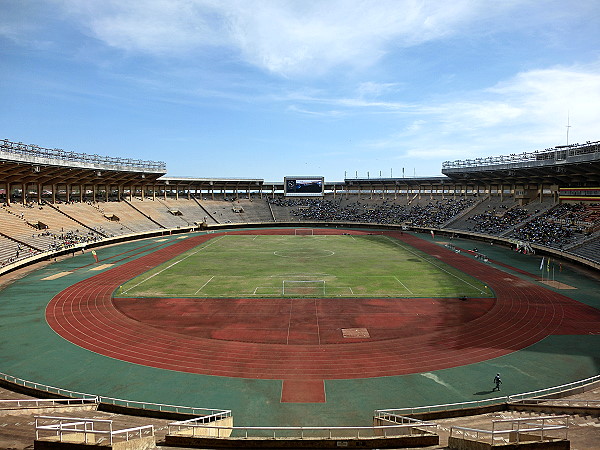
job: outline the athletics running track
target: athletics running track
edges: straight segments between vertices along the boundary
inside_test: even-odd
[[[488,360],[522,349],[550,335],[600,333],[600,311],[534,283],[412,235],[393,232],[383,232],[401,245],[408,244],[486,283],[495,292],[495,299],[303,299],[113,299],[113,292],[126,281],[220,234],[201,235],[186,239],[72,285],[55,296],[47,306],[46,319],[54,331],[72,343],[102,355],[141,365],[184,372],[227,377],[283,380],[281,402],[316,403],[326,401],[324,380],[393,376],[450,368]],[[340,328],[366,327],[371,335],[368,339],[343,339]],[[233,231],[229,234],[288,234],[287,230]],[[342,234],[337,230],[319,230],[319,234]],[[355,234],[369,234],[351,230]]]

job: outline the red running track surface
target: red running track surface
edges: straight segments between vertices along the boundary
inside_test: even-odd
[[[118,286],[141,273],[219,234],[202,235],[184,240],[75,284],[56,295],[47,306],[46,315],[48,323],[59,335],[77,345],[103,355],[129,362],[164,369],[219,376],[284,380],[281,401],[325,401],[321,388],[323,380],[390,376],[438,370],[487,360],[524,348],[551,334],[587,334],[579,322],[582,317],[599,328],[600,312],[536,284],[501,271],[483,263],[408,234],[385,232],[389,236],[437,257],[442,261],[485,282],[496,294],[496,299],[469,299],[465,301],[449,299],[197,299],[113,299],[112,294]],[[366,327],[371,335],[368,339],[342,339],[340,328]],[[286,230],[253,230],[234,234],[285,234]],[[323,230],[323,234],[342,234],[337,230]],[[304,398],[296,389],[309,391]]]

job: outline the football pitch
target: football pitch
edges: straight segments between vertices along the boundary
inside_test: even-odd
[[[311,298],[348,297],[388,298],[393,297],[493,297],[491,290],[475,278],[441,262],[438,258],[424,253],[396,239],[380,235],[232,235],[223,233],[121,285],[114,296],[122,297],[270,298],[277,297]]]

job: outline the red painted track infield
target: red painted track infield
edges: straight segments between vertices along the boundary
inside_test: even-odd
[[[526,347],[551,334],[586,334],[592,331],[600,332],[600,312],[541,286],[411,235],[389,232],[386,234],[438,258],[442,261],[485,282],[497,294],[495,299],[309,299],[114,299],[112,295],[118,286],[143,272],[219,234],[201,235],[184,240],[70,286],[55,296],[47,306],[46,318],[53,330],[72,343],[100,354],[128,362],[164,369],[217,376],[283,380],[281,402],[325,402],[324,380],[378,377],[424,372],[474,363],[501,356]],[[367,328],[369,338],[344,338],[341,329]],[[294,230],[254,230],[233,232],[237,234],[289,234]],[[319,230],[319,234],[341,234],[342,230]]]

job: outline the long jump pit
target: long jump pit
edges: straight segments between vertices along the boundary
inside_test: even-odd
[[[176,298],[145,298],[142,303],[112,296],[118,287],[141,273],[215,237],[220,233],[194,235],[117,265],[70,285],[52,297],[45,310],[46,323],[63,341],[99,358],[92,370],[103,371],[108,357],[109,363],[99,388],[138,400],[162,400],[161,391],[173,402],[232,409],[243,424],[347,424],[354,417],[361,421],[374,409],[479,399],[493,396],[491,378],[497,372],[504,372],[506,392],[521,392],[540,385],[533,375],[543,359],[549,369],[558,362],[549,360],[553,336],[600,335],[600,311],[531,280],[450,250],[430,240],[406,233],[384,231],[387,236],[431,255],[489,285],[496,297],[466,301],[460,299],[270,298],[206,299]],[[270,229],[228,232],[243,234],[282,234],[290,230]],[[573,364],[565,377],[582,378],[585,363],[572,374]],[[321,232],[335,234],[364,233],[360,231],[326,229]],[[514,373],[519,385],[513,386],[506,372]],[[63,376],[57,368],[57,375],[68,383],[72,376]],[[87,376],[84,368],[80,368],[79,378]]]

